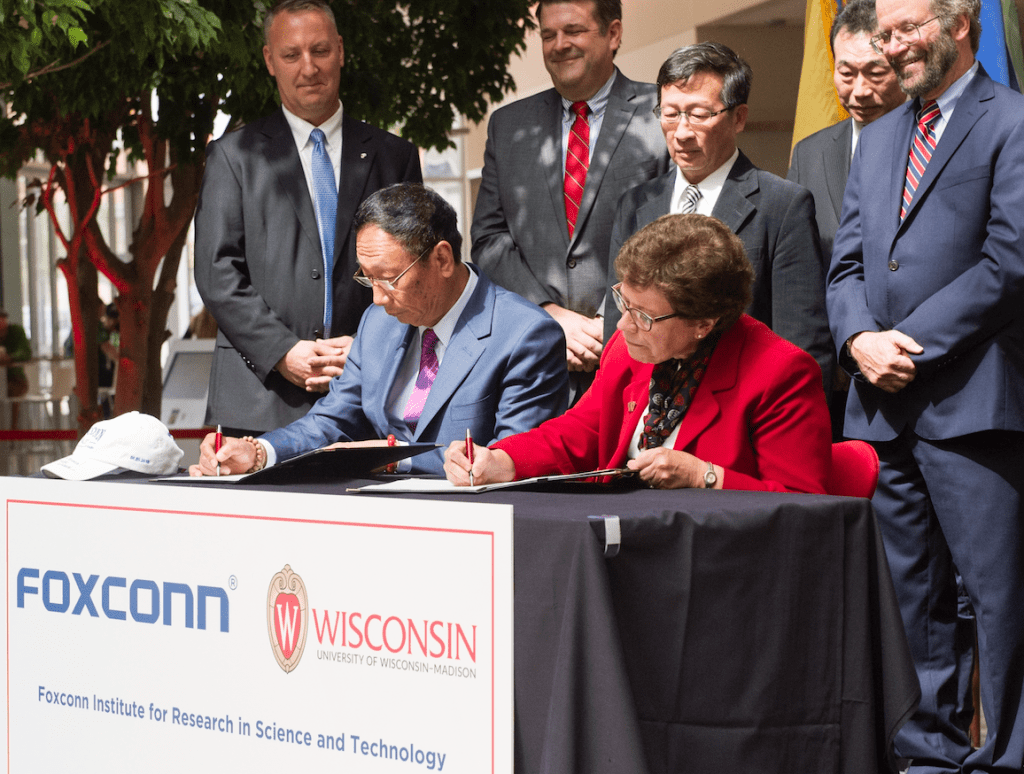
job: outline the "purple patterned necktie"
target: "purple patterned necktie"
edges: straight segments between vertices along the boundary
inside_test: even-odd
[[[413,393],[410,397],[405,410],[404,419],[411,431],[415,432],[417,424],[421,415],[429,392],[438,372],[439,363],[435,350],[438,338],[432,329],[428,329],[423,333],[419,372]]]
[[[928,164],[937,145],[937,140],[935,130],[935,124],[940,116],[940,111],[936,100],[930,100],[924,103],[918,115],[917,128],[911,146],[908,160],[907,173],[901,208],[900,218],[901,222],[905,219],[917,188]]]

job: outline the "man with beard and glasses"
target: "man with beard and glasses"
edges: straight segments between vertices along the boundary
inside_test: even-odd
[[[980,0],[877,0],[878,31],[871,42],[892,64],[909,102],[865,128],[855,152],[829,273],[828,314],[843,364],[853,377],[845,420],[845,435],[870,441],[879,453],[881,472],[874,501],[922,693],[919,707],[895,738],[897,753],[912,760],[910,772],[1020,772],[1024,761],[1024,614],[1024,519],[1020,502],[1024,464],[1024,327],[1021,308],[1024,263],[1024,97],[993,82],[975,59],[980,33]],[[981,749],[972,750],[964,717],[957,712],[958,687],[973,638],[963,636],[957,614],[957,568],[976,614],[982,702],[988,735]]]
[[[555,88],[504,106],[490,117],[483,171],[472,224],[472,258],[495,282],[542,306],[562,326],[567,340],[566,358],[575,400],[589,385],[603,348],[602,305],[608,284],[609,247],[614,209],[622,193],[667,171],[668,157],[652,110],[657,103],[655,86],[627,79],[612,62],[622,40],[622,0],[541,0],[536,10],[542,39],[544,62]],[[613,308],[609,316],[619,319]]]

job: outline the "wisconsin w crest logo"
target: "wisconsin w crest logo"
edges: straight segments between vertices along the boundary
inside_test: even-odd
[[[306,590],[302,579],[286,564],[282,570],[274,575],[270,584],[267,601],[268,631],[274,655],[280,667],[286,672],[292,671],[297,666],[302,655],[306,640],[308,603]]]

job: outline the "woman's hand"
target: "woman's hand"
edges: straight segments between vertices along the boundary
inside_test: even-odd
[[[704,488],[704,475],[708,468],[707,462],[703,461],[691,454],[662,447],[643,450],[638,457],[627,462],[627,467],[638,472],[640,479],[651,488],[667,489],[682,488]],[[722,488],[723,469],[716,465],[715,470],[718,479],[714,488]]]
[[[457,486],[469,486],[469,472],[472,467],[475,485],[509,482],[515,480],[515,466],[510,456],[504,451],[491,449],[474,444],[473,455],[474,459],[471,465],[465,454],[466,448],[465,441],[453,441],[445,452],[444,472],[449,481]]]

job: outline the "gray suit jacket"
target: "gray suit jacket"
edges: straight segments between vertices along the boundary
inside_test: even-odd
[[[538,304],[550,302],[591,317],[597,313],[604,297],[611,226],[617,200],[627,190],[668,170],[667,151],[658,121],[651,111],[657,103],[656,86],[634,82],[617,71],[600,133],[593,151],[574,237],[569,239],[563,196],[564,160],[561,148],[562,99],[554,88],[503,107],[490,118],[483,171],[472,224],[472,260],[480,265],[494,281]]]
[[[787,179],[803,186],[810,190],[814,198],[816,217],[826,272],[831,255],[834,239],[839,223],[845,189],[851,161],[852,118],[821,130],[803,139],[795,146]]]
[[[811,354],[821,366],[825,393],[830,394],[835,355],[825,310],[825,289],[823,264],[814,216],[814,200],[806,189],[755,167],[741,151],[711,213],[739,236],[756,274],[749,314],[769,326],[774,332]],[[613,231],[610,255],[615,256],[626,239],[641,228],[669,212],[677,172],[674,167],[670,172],[625,194],[620,202]],[[609,313],[606,317],[605,341],[609,340],[618,317]],[[614,309],[609,287],[607,309]],[[609,266],[609,277],[615,277],[612,257]]]
[[[197,288],[219,325],[205,422],[258,431],[281,426],[304,415],[319,396],[294,385],[272,369],[298,340],[323,337],[324,283],[320,241],[313,206],[291,129],[280,109],[270,115],[210,143],[196,217],[195,269]],[[374,191],[398,181],[422,181],[418,153],[414,145],[345,115],[342,124],[342,165],[338,200],[333,279],[333,320],[330,335],[353,334],[372,294],[350,279],[357,268],[351,221],[360,203]]]

